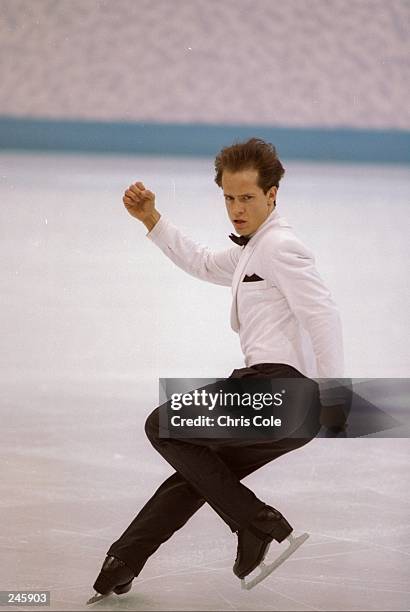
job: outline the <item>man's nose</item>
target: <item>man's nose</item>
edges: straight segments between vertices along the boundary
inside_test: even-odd
[[[245,211],[245,207],[244,204],[237,200],[233,200],[231,203],[231,212],[234,214],[239,214],[244,212]]]

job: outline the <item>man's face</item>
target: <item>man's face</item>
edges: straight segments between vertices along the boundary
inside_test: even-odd
[[[265,195],[261,188],[257,185],[258,171],[254,169],[248,169],[233,173],[225,170],[222,175],[222,186],[228,215],[237,233],[241,235],[246,235],[253,234],[267,218],[273,209],[277,188],[273,186]]]

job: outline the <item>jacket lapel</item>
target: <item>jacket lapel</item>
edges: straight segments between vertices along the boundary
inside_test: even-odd
[[[239,324],[237,304],[237,294],[238,288],[244,274],[245,269],[248,262],[256,246],[256,242],[252,246],[249,244],[245,247],[237,265],[233,276],[232,285],[232,294],[231,317],[231,326],[233,330],[237,332],[239,329]]]
[[[272,213],[262,225],[244,248],[234,273],[232,281],[232,290],[231,321],[231,327],[235,332],[239,332],[239,324],[237,300],[237,296],[239,285],[243,277],[246,270],[246,267],[261,237],[267,232],[275,228],[284,227],[291,227],[288,222],[277,213]]]

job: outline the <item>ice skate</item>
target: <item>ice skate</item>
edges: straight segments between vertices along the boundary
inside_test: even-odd
[[[238,578],[243,579],[257,567],[258,567],[265,557],[270,543],[274,539],[279,543],[289,536],[292,531],[292,527],[283,516],[280,512],[269,506],[264,506],[257,514],[249,525],[245,528],[238,531],[238,542],[237,555],[233,569],[234,573]]]
[[[105,560],[98,576],[93,586],[96,593],[87,601],[87,605],[95,603],[106,597],[111,593],[122,594],[127,592],[131,589],[133,580],[135,576],[133,572],[123,561],[112,556],[108,555]]]
[[[109,596],[109,594],[100,594],[97,592],[95,592],[94,596],[91,597],[86,603],[86,605],[89,605],[97,602]]]
[[[291,534],[286,538],[289,542],[289,546],[279,557],[269,564],[265,564],[263,560],[259,565],[260,573],[255,577],[247,581],[244,577],[241,581],[241,589],[249,590],[261,582],[266,578],[290,557],[309,537],[309,533],[304,533],[296,538]],[[264,555],[265,558],[271,543],[268,543]]]

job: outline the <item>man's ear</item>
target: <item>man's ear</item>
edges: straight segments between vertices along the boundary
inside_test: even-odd
[[[269,204],[273,206],[274,209],[276,205],[277,186],[273,186],[275,187],[271,187],[268,194],[269,200]]]

